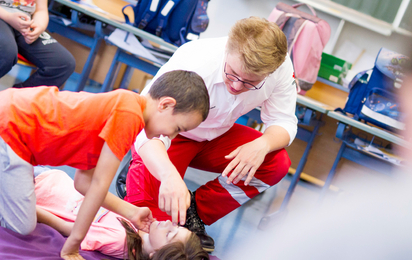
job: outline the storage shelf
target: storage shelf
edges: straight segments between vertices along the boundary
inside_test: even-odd
[[[350,22],[370,30],[386,36],[389,36],[395,31],[402,34],[408,35],[412,35],[411,33],[405,30],[395,27],[391,24],[373,17],[350,8],[328,0],[295,0],[298,2],[304,3],[309,5],[316,9],[334,16],[346,21]]]

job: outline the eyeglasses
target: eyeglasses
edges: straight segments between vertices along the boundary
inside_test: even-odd
[[[236,76],[232,74],[227,73],[226,70],[226,61],[225,63],[224,70],[225,76],[226,74],[227,79],[233,82],[242,82],[244,87],[250,90],[258,90],[262,88],[267,78],[267,76],[263,81],[263,82],[258,83],[256,86],[248,82],[246,82],[240,79]],[[260,87],[259,85],[260,83]]]

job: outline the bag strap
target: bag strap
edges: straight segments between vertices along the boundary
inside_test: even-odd
[[[292,5],[293,8],[297,8],[303,5],[306,5],[310,11],[311,11],[314,16],[318,16],[317,15],[313,7],[305,3],[299,3]]]
[[[122,12],[125,18],[125,23],[131,25],[130,19],[129,18],[127,14],[125,14],[124,10],[128,7],[132,7],[133,9],[134,5],[130,4],[127,5],[122,8]]]
[[[137,28],[142,29],[144,29],[147,25],[156,15],[158,11],[160,0],[151,0],[149,4],[146,7],[146,8],[142,14],[142,20],[138,23]],[[135,23],[136,25],[136,20]]]
[[[160,37],[164,28],[167,26],[169,17],[172,12],[177,5],[178,5],[181,0],[169,0],[163,5],[157,17],[158,25],[157,29],[156,27],[156,32],[155,34]]]

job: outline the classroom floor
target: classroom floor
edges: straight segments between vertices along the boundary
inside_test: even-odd
[[[266,237],[266,241],[271,239],[271,234],[268,230],[262,231],[257,228],[261,218],[267,214],[275,212],[279,208],[289,186],[292,176],[288,175],[278,184],[259,195],[212,225],[206,227],[208,234],[214,237],[216,248],[213,254],[222,260],[237,259],[252,259],[239,256],[233,258],[234,252],[245,251],[251,243],[256,242],[255,237]],[[308,214],[320,209],[318,201],[320,193],[320,187],[300,180],[297,186],[289,204],[288,213],[284,216],[287,222],[289,216],[298,214],[303,221]],[[194,190],[200,185],[211,179],[216,178],[217,174],[190,169],[188,169],[185,180],[189,189]],[[30,73],[29,69],[19,66],[15,66],[9,74],[0,79],[0,90],[8,88],[12,86],[16,80],[22,80]],[[331,195],[324,200],[322,205],[334,204],[342,198],[345,194],[344,189],[350,186],[351,181],[340,175],[338,179],[333,184],[341,188],[340,192],[331,192]],[[281,227],[284,220],[280,219],[271,222],[270,229],[274,236],[282,234],[285,232]],[[73,75],[67,82],[65,86],[65,90],[72,90],[76,81],[77,75]],[[93,82],[86,87],[86,91],[95,92],[99,92],[99,85]],[[69,167],[58,167],[67,172],[70,176],[74,176],[74,169]],[[110,192],[116,194],[114,182],[110,188]],[[365,184],[369,179],[356,180],[355,182]],[[388,181],[389,176],[383,176],[381,180]],[[310,256],[305,259],[312,259]],[[267,259],[265,258],[254,258],[257,259]],[[293,247],[290,252],[294,252]],[[254,248],[249,249],[253,252]]]

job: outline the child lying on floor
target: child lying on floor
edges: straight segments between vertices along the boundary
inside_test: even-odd
[[[172,225],[171,221],[153,222],[150,226],[150,232],[145,232],[141,230],[137,230],[130,224],[118,215],[103,208],[100,208],[85,238],[81,244],[81,250],[96,250],[108,255],[118,258],[124,259],[126,250],[128,259],[168,259],[172,256],[174,260],[180,258],[198,260],[209,259],[208,253],[203,250],[199,239],[196,235],[185,228]],[[36,208],[38,221],[46,224],[54,228],[65,236],[69,236],[71,232],[78,210],[83,201],[83,196],[75,190],[73,180],[63,171],[54,169],[52,170],[45,168],[35,179],[35,191],[37,199]]]
[[[117,90],[105,93],[96,93],[61,91],[56,87],[41,87],[21,89],[7,89],[0,92],[0,202],[0,225],[22,235],[30,234],[36,228],[36,200],[33,181],[33,166],[38,165],[60,166],[67,165],[77,169],[74,179],[76,189],[85,196],[72,232],[64,244],[60,254],[66,260],[83,259],[79,254],[78,249],[100,206],[104,207],[126,218],[137,227],[149,230],[149,226],[153,220],[150,210],[146,207],[136,207],[109,193],[108,190],[121,161],[134,142],[138,133],[144,129],[147,137],[152,138],[162,135],[174,138],[179,132],[193,129],[206,119],[209,111],[209,100],[208,93],[202,78],[194,72],[175,70],[158,79],[154,83],[157,87],[144,96],[127,90]]]

